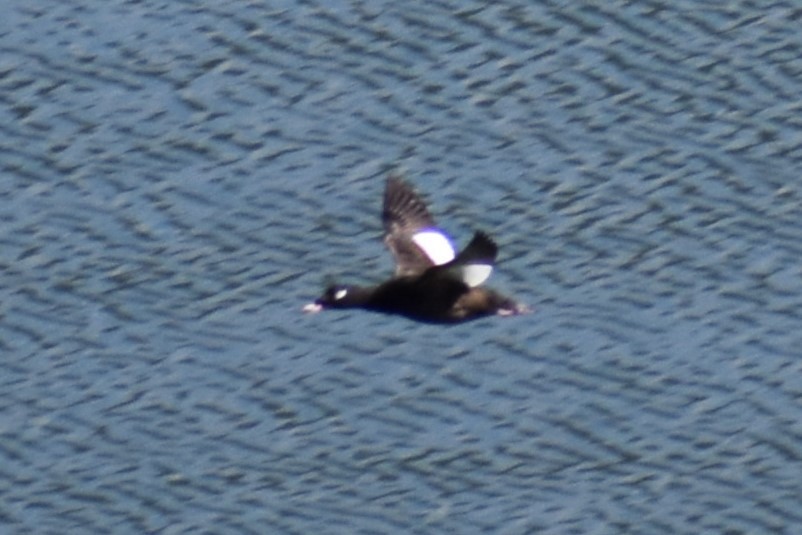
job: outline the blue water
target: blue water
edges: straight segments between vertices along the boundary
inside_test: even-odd
[[[567,2],[95,2],[8,2],[0,28],[0,529],[10,533],[577,533],[793,533],[802,520],[802,233],[801,33],[795,4],[669,2],[592,4]],[[463,244],[476,228],[488,231],[500,244],[500,261],[489,285],[534,307],[534,314],[442,327],[353,310],[304,316],[299,309],[319,294],[326,278],[367,284],[388,277],[393,265],[380,240],[379,214],[384,175],[399,170],[425,194],[439,223]]]

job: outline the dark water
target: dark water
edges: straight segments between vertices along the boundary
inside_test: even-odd
[[[569,2],[83,2],[7,2],[0,28],[0,521],[7,533],[611,533],[793,533],[802,521],[802,185],[802,53],[801,12],[794,2],[613,2],[600,5]],[[303,317],[298,309],[318,293],[325,276],[359,282],[382,279],[392,266],[380,242],[378,213],[384,174],[399,168],[426,193],[441,224],[464,242],[476,227],[490,231],[502,248],[492,285],[535,307],[535,314],[445,328],[353,311]]]

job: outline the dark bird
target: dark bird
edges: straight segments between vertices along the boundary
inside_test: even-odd
[[[396,275],[383,283],[371,287],[339,285],[330,286],[319,299],[303,308],[307,312],[317,312],[323,309],[361,308],[384,313],[397,314],[419,321],[441,323],[455,323],[495,314],[507,316],[528,312],[526,307],[489,289],[479,287],[491,274],[498,247],[487,234],[478,230],[466,247],[457,255],[447,236],[437,227],[422,198],[409,183],[396,176],[389,176],[386,182],[382,216],[384,228],[384,242],[393,255],[396,263]]]

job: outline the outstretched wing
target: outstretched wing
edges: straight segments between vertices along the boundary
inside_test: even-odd
[[[382,216],[384,228],[384,242],[393,255],[396,263],[396,275],[416,275],[435,265],[445,264],[455,259],[455,253],[450,241],[442,231],[435,227],[434,221],[420,195],[408,183],[398,176],[389,176],[386,183]]]
[[[484,232],[477,231],[467,246],[450,262],[438,268],[460,280],[469,287],[475,287],[480,285],[489,277],[492,272],[498,248],[494,241]]]

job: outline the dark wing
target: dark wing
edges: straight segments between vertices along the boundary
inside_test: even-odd
[[[485,233],[481,231],[476,231],[471,241],[457,256],[450,264],[463,264],[485,263],[493,266],[497,253],[498,248],[494,241]]]
[[[451,275],[470,287],[477,287],[488,278],[492,272],[498,248],[494,241],[484,232],[477,231],[467,246],[451,261],[436,268],[436,270]]]
[[[421,245],[421,238],[430,238],[439,233],[423,199],[409,184],[399,177],[390,175],[387,180],[385,190],[382,217],[384,229],[384,242],[395,258],[396,266],[396,275],[416,275],[438,263],[426,254]],[[443,235],[443,240],[447,241]]]
[[[497,246],[489,236],[482,232],[476,232],[468,245],[450,262],[428,268],[416,282],[419,287],[420,293],[428,296],[427,301],[433,304],[432,314],[447,314],[459,299],[471,293],[471,288],[475,287],[482,283],[491,274],[497,251]],[[476,295],[491,296],[496,295],[488,290],[482,290]],[[470,301],[465,302],[470,306]]]

